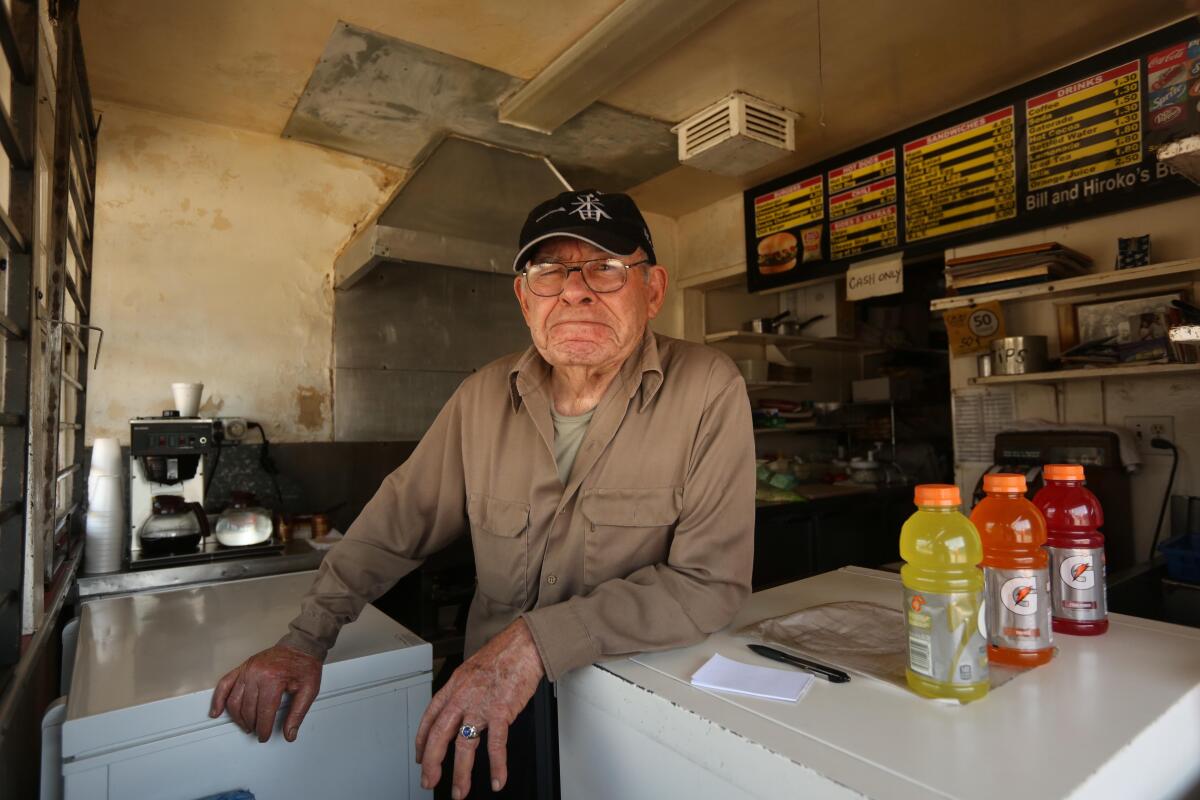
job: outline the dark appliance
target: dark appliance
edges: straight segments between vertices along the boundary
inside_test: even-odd
[[[1046,464],[1076,463],[1084,466],[1087,488],[1097,496],[1103,508],[1106,568],[1110,575],[1133,566],[1140,561],[1135,546],[1132,516],[1132,497],[1130,477],[1120,458],[1119,439],[1115,433],[1091,431],[1043,431],[999,432],[995,438],[994,463],[984,474],[999,472],[1025,474],[1028,487],[1027,496],[1031,499],[1044,484],[1041,467]],[[984,496],[981,477],[975,488],[972,504],[978,503]]]

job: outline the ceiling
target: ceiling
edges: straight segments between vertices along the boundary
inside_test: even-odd
[[[1003,3],[959,0],[741,0],[601,100],[617,108],[673,124],[736,89],[802,112],[796,155],[744,178],[725,178],[678,166],[633,189],[644,208],[677,217],[746,187],[853,147],[1165,25],[1194,10],[1188,0],[1009,0]],[[81,4],[81,23],[92,88],[96,98],[273,134],[282,134],[339,20],[523,79],[530,79],[619,4],[619,0],[513,0],[211,0],[175,3],[158,0],[98,0]]]

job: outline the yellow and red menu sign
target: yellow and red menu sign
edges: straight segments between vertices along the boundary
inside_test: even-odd
[[[1136,60],[1026,100],[1028,188],[1036,190],[1138,163],[1142,160],[1140,62]]]
[[[834,260],[853,257],[876,250],[895,247],[898,242],[897,210],[898,180],[895,175],[896,163],[895,149],[889,149],[835,168],[827,173],[829,197],[829,226],[830,258]]]
[[[905,201],[905,237],[907,241],[917,241],[988,224],[1016,216],[1016,178],[1015,165],[1014,108],[1010,106],[906,143],[903,148]]]
[[[911,259],[930,257],[950,246],[1066,224],[1079,219],[1195,195],[1200,189],[1156,157],[1161,146],[1200,133],[1200,17],[1191,17],[965,106],[748,189],[743,197],[748,288],[752,291],[774,290],[789,283],[842,274],[855,262],[902,251]]]
[[[852,187],[871,182],[885,176],[895,174],[895,149],[891,148],[884,151],[836,168],[828,172],[828,190],[831,195]]]
[[[772,234],[819,221],[824,219],[824,197],[822,176],[817,176],[786,186],[755,198],[754,205],[754,222],[756,239]]]

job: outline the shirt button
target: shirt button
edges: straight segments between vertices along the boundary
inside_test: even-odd
[[[557,576],[551,575],[547,577],[546,582],[550,585],[555,585],[558,580]]]

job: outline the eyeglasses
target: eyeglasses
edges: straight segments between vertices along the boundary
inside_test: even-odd
[[[610,293],[620,290],[627,282],[629,270],[634,267],[648,265],[649,260],[642,260],[628,265],[616,258],[608,258],[566,263],[556,262],[531,263],[523,271],[527,287],[536,295],[546,297],[558,296],[564,291],[571,272],[579,271],[587,288],[596,293]]]

